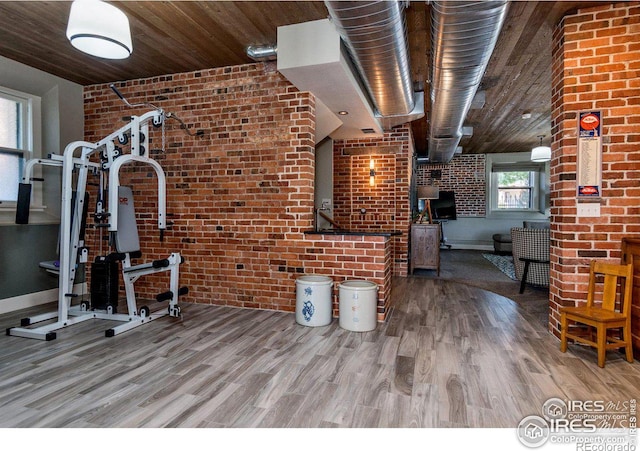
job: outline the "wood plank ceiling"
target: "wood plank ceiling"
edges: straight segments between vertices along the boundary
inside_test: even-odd
[[[0,1],[0,55],[84,85],[168,74],[251,62],[244,51],[248,45],[276,44],[277,26],[327,18],[328,12],[322,1],[173,1],[113,1],[130,18],[135,52],[126,60],[100,60],[80,53],[67,42],[65,31],[71,2],[57,1]],[[538,141],[537,135],[545,135],[544,143],[550,143],[551,115],[551,42],[553,29],[565,12],[594,2],[519,1],[511,3],[507,19],[480,88],[486,92],[486,103],[483,108],[470,111],[465,124],[473,126],[473,136],[462,138],[463,153],[528,152]],[[416,89],[429,90],[430,8],[427,1],[413,1],[406,11],[413,79]],[[418,155],[426,155],[427,118],[412,123]],[[531,119],[522,119],[523,113],[531,113]],[[425,95],[427,112],[429,95]]]

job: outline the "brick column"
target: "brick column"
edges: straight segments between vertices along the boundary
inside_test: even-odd
[[[559,307],[573,304],[586,300],[589,261],[593,258],[618,262],[620,258],[621,237],[640,235],[640,2],[627,2],[599,6],[581,10],[564,18],[555,30],[553,54],[551,197],[551,254],[549,330],[559,337]],[[579,111],[600,110],[602,114],[603,132],[602,196],[601,216],[593,218],[577,217],[576,184],[577,120]]]

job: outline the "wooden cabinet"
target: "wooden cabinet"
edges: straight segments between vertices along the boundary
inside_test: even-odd
[[[425,269],[436,269],[439,277],[440,261],[440,228],[439,224],[418,224],[416,223],[411,225],[411,250],[410,271],[411,275],[416,268]]]

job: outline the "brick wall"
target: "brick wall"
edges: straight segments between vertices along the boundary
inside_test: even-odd
[[[133,185],[145,260],[160,257],[172,251],[180,251],[187,261],[181,268],[181,284],[189,287],[188,300],[195,302],[292,311],[295,305],[294,277],[304,271],[305,244],[301,233],[312,225],[314,162],[314,103],[311,94],[298,92],[270,66],[246,65],[123,82],[117,85],[131,103],[151,102],[180,117],[193,131],[203,129],[204,137],[187,136],[176,121],[167,121],[166,153],[154,152],[167,175],[167,211],[175,225],[165,236],[164,242],[159,241],[154,219],[156,190],[154,179],[146,168],[134,168],[123,175],[121,183]],[[107,85],[88,86],[85,92],[86,140],[96,141],[115,129],[124,115],[145,112],[128,109],[116,98]],[[150,296],[161,282],[146,276],[135,285],[140,293]],[[152,130],[150,149],[161,148],[161,130]]]
[[[437,185],[441,191],[455,191],[457,215],[461,217],[484,217],[486,213],[486,199],[485,188],[486,184],[485,169],[486,157],[483,153],[475,155],[457,155],[447,164],[431,164],[417,166],[416,177],[418,186],[429,185]],[[432,171],[439,171],[440,178],[432,178]]]
[[[191,133],[203,129],[204,136],[187,136],[178,122],[169,120],[165,132],[166,152],[152,150],[155,159],[163,166],[167,179],[167,212],[174,225],[160,242],[156,219],[156,176],[144,167],[133,166],[122,170],[121,184],[133,186],[144,262],[167,256],[170,252],[179,251],[186,260],[180,269],[180,282],[191,289],[184,301],[221,305],[289,311],[295,311],[295,279],[303,274],[321,274],[331,276],[336,284],[348,278],[361,278],[384,284],[391,276],[384,272],[385,253],[384,237],[345,240],[339,243],[302,234],[313,224],[314,145],[314,99],[309,93],[299,92],[276,71],[273,64],[252,64],[127,81],[116,85],[131,103],[150,102],[182,119]],[[124,124],[122,116],[147,112],[146,108],[132,110],[124,106],[106,84],[85,87],[85,140],[98,141]],[[145,276],[135,284],[139,298],[148,298],[168,289],[168,272],[158,276]],[[92,257],[109,251],[100,230],[93,229],[87,235]],[[148,149],[161,149],[163,137],[161,129],[151,129]],[[378,318],[383,319],[390,296],[382,289],[379,295]]]
[[[575,14],[566,16],[556,29],[554,35],[552,112],[551,211],[552,216],[549,327],[554,334],[559,335],[559,307],[585,300],[589,261],[594,258],[619,262],[621,238],[625,236],[639,236],[640,230],[640,2],[629,2],[603,5],[579,11]],[[576,184],[577,122],[578,112],[587,110],[600,110],[602,114],[603,135],[602,191],[601,216],[594,218],[577,217]]]
[[[408,235],[411,209],[410,202],[411,158],[413,151],[413,138],[409,124],[395,128],[380,138],[335,141],[334,146],[334,220],[351,230],[365,230],[369,231],[392,230],[402,231],[402,235],[393,237],[393,245],[394,275],[406,276],[408,268]],[[376,174],[374,187],[369,184],[370,160],[373,160]]]

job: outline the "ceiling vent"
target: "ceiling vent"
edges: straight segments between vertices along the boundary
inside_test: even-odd
[[[338,126],[327,133],[334,139],[345,139],[363,137],[363,129],[371,130],[382,137],[383,129],[353,69],[348,55],[334,26],[328,19],[320,20],[278,27],[278,50],[277,69],[294,85],[302,91],[311,91],[337,120]],[[322,140],[325,136],[316,136],[316,142]],[[339,111],[349,113],[339,115]],[[317,122],[321,119],[316,117]]]

